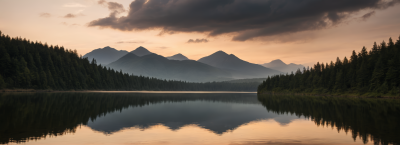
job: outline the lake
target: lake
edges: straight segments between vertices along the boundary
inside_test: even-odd
[[[368,99],[294,96],[258,96],[254,93],[212,92],[198,92],[194,93],[186,92],[165,92],[161,93],[143,92],[88,92],[84,93],[6,93],[0,94],[0,144],[24,144],[28,145],[41,144],[76,144],[80,145],[93,144],[109,144],[156,145],[160,144],[183,145],[191,144],[234,145],[293,145],[310,144],[314,145],[361,144],[400,144],[400,101],[388,99]]]

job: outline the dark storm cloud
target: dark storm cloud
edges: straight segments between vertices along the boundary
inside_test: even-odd
[[[400,2],[400,0],[317,0],[135,0],[130,5],[130,9],[127,16],[117,17],[114,10],[108,17],[95,20],[89,23],[89,26],[97,26],[105,28],[111,28],[125,31],[155,29],[162,29],[161,32],[195,32],[206,33],[210,36],[214,36],[229,33],[234,34],[233,40],[238,41],[244,41],[258,37],[269,36],[274,36],[304,31],[323,29],[338,25],[345,20],[358,11],[368,9],[372,10],[379,9],[384,9]]]
[[[366,14],[361,17],[362,20],[366,20],[371,17],[371,16],[375,14],[375,11],[372,11]]]
[[[206,39],[200,39],[192,40],[194,39],[190,39],[186,42],[189,43],[206,43],[209,41]]]

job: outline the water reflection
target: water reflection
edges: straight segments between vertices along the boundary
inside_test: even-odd
[[[222,100],[216,101],[211,98],[204,98],[204,100],[198,101],[193,101],[183,100],[187,102],[166,103],[144,106],[139,108],[135,107],[131,107],[126,109],[121,112],[116,112],[100,117],[93,121],[90,121],[87,125],[95,130],[110,134],[125,128],[134,127],[139,128],[144,130],[154,125],[162,124],[172,130],[177,130],[184,126],[195,124],[203,128],[210,130],[215,133],[220,134],[234,129],[242,125],[256,120],[271,119],[275,119],[283,125],[287,124],[292,120],[298,118],[295,116],[283,115],[279,115],[275,113],[269,113],[265,111],[265,108],[258,104],[249,104],[255,101],[249,100],[248,104],[241,104],[247,102],[235,103],[226,103]],[[239,97],[255,99],[258,99],[253,95],[243,95]]]
[[[351,134],[354,140],[358,138],[362,140],[365,143],[372,141],[376,144],[390,144],[388,143],[396,144],[400,143],[400,99],[366,99],[352,98],[330,97],[291,96],[258,96],[259,101],[269,110],[278,114],[285,113],[289,113],[298,116],[304,116],[313,120],[317,126],[325,126],[335,128],[339,132],[343,131]]]
[[[0,143],[17,142],[22,142],[39,139],[48,135],[57,136],[69,133],[75,133],[78,126],[82,124],[90,126],[92,129],[100,131],[106,134],[116,132],[124,128],[137,127],[144,129],[153,125],[161,123],[173,130],[179,129],[183,126],[191,124],[196,124],[219,134],[234,129],[242,124],[255,120],[267,118],[273,118],[279,115],[271,113],[266,113],[254,94],[145,94],[119,93],[115,94],[105,93],[38,93],[28,94],[24,93],[18,94],[3,94],[0,98],[0,116],[7,119],[0,119]],[[294,117],[288,116],[287,118],[281,116],[282,124],[287,123]],[[255,111],[250,114],[249,111]]]
[[[121,141],[132,142],[132,138],[136,143],[154,141],[149,144],[160,144],[156,141],[169,142],[173,144],[192,144],[196,142],[203,144],[208,144],[202,137],[209,139],[210,144],[328,144],[329,140],[333,140],[335,145],[351,137],[337,137],[338,133],[326,129],[322,134],[319,126],[335,127],[339,131],[351,133],[354,139],[359,136],[366,144],[369,139],[383,144],[392,143],[398,143],[400,115],[400,104],[398,100],[354,99],[311,97],[258,96],[254,94],[170,94],[120,93],[49,93],[17,94],[0,94],[0,136],[0,143],[4,144],[12,142],[18,143],[53,136],[62,136],[55,141],[47,139],[51,144],[58,143],[72,135],[76,142],[70,144],[85,144],[81,141],[91,139],[80,134],[95,131],[110,137],[97,143],[119,144],[115,141]],[[97,141],[103,137],[90,133],[93,139]]]

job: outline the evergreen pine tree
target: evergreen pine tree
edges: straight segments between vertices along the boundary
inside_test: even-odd
[[[400,49],[400,35],[398,39],[395,44],[395,46],[398,48],[396,49]]]
[[[4,89],[6,86],[6,84],[1,74],[0,75],[0,89]]]
[[[7,54],[7,50],[3,47],[5,46],[0,46],[0,68],[2,69],[0,73],[2,75],[6,77],[8,77],[12,75],[12,62],[10,57],[8,53]]]
[[[40,88],[43,89],[48,89],[48,85],[47,76],[45,72],[43,71],[41,71],[40,74]]]

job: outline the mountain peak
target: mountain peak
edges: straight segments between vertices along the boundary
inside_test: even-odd
[[[153,54],[145,48],[141,46],[132,51],[130,52],[136,55],[141,57],[142,56],[150,54]]]
[[[97,63],[100,64],[105,65],[110,63],[116,60],[117,60],[121,57],[128,53],[127,51],[123,50],[118,50],[109,46],[107,46],[103,48],[99,48],[92,51],[88,53],[83,56],[84,58],[88,58],[88,60],[96,59]]]
[[[190,60],[188,58],[180,53],[174,55],[173,56],[167,57],[165,58],[172,60]]]
[[[214,62],[221,61],[221,60],[238,61],[244,61],[240,59],[239,58],[232,54],[228,54],[225,52],[221,50],[219,51],[218,51],[208,56],[202,58],[197,61],[199,61],[210,65],[211,64]]]
[[[228,54],[223,51],[217,51],[215,53],[200,59],[198,61],[215,67],[231,71],[233,72],[233,77],[238,78],[250,78],[265,77],[269,75],[278,74],[281,72],[267,68],[264,67],[260,65],[251,63],[243,60],[239,58],[233,54]]]
[[[102,49],[115,49],[110,47],[111,46],[107,46]]]
[[[116,50],[116,49],[109,46],[107,46],[103,48],[94,49],[97,50],[113,51]],[[94,50],[93,49],[93,51],[94,51]]]
[[[272,61],[271,60],[270,64],[282,64],[286,65],[286,62],[285,64],[282,60],[278,59],[277,59]]]
[[[227,53],[221,50],[218,51],[211,55],[229,55]]]
[[[142,46],[138,46],[140,47],[136,48],[136,50],[148,50]]]
[[[269,63],[262,64],[262,66],[269,68],[271,68],[277,70],[278,70],[285,73],[287,72],[289,73],[293,71],[294,73],[297,69],[301,68],[300,69],[304,67],[303,65],[294,64],[294,63],[287,64],[282,61],[283,60],[277,59],[275,60],[274,60]]]

